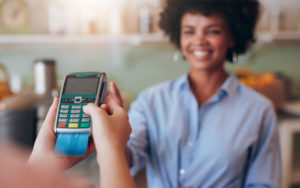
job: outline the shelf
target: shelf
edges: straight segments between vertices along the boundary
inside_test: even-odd
[[[168,39],[161,34],[149,34],[145,35],[134,34],[130,35],[98,35],[84,36],[80,36],[72,35],[74,36],[64,35],[0,35],[0,45],[9,44],[13,44],[11,45],[18,44],[73,44],[77,43],[82,44],[122,44],[141,45],[139,44],[167,43]]]
[[[265,42],[265,43],[280,42],[300,42],[300,30],[299,32],[295,31],[281,31],[283,32],[269,33],[263,33],[263,32],[258,34],[258,41],[261,40]]]
[[[0,35],[0,45],[11,45],[30,44],[34,45],[35,44],[51,44],[55,45],[72,44],[127,44],[131,45],[152,44],[169,44],[169,39],[160,33],[158,34],[147,34],[143,35],[139,34],[117,35],[92,35],[88,36],[64,35],[29,35]],[[287,42],[300,42],[300,32],[280,32],[278,33],[259,33],[257,38],[259,43]]]

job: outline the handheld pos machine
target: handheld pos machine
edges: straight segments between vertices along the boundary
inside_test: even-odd
[[[66,75],[64,81],[63,86],[61,90],[54,129],[55,134],[57,134],[57,138],[55,148],[55,152],[57,155],[68,156],[85,156],[87,148],[90,134],[91,134],[91,118],[83,112],[83,107],[89,103],[94,103],[99,106],[103,103],[106,92],[107,84],[107,80],[105,72],[79,72],[77,73],[73,73]]]

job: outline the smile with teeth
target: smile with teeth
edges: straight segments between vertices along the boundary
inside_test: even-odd
[[[201,58],[199,57],[203,57],[209,55],[209,51],[204,51],[196,50],[198,51],[194,51],[193,53],[195,56]]]

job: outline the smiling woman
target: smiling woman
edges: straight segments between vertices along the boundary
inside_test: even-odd
[[[253,90],[240,84],[235,76],[226,72],[224,66],[226,60],[233,61],[236,55],[244,53],[254,41],[254,32],[259,13],[259,0],[165,0],[160,19],[160,27],[175,45],[183,54],[190,66],[190,71],[178,79],[153,86],[140,94],[136,101],[132,103],[129,115],[133,133],[130,138],[127,151],[132,173],[136,173],[142,167],[146,166],[148,187],[280,187],[281,168],[280,159],[280,153],[275,113],[270,101]]]

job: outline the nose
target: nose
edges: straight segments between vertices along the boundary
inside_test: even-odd
[[[197,45],[202,45],[200,46],[204,45],[207,45],[208,43],[207,39],[204,32],[202,31],[197,31],[195,36],[194,43]]]

